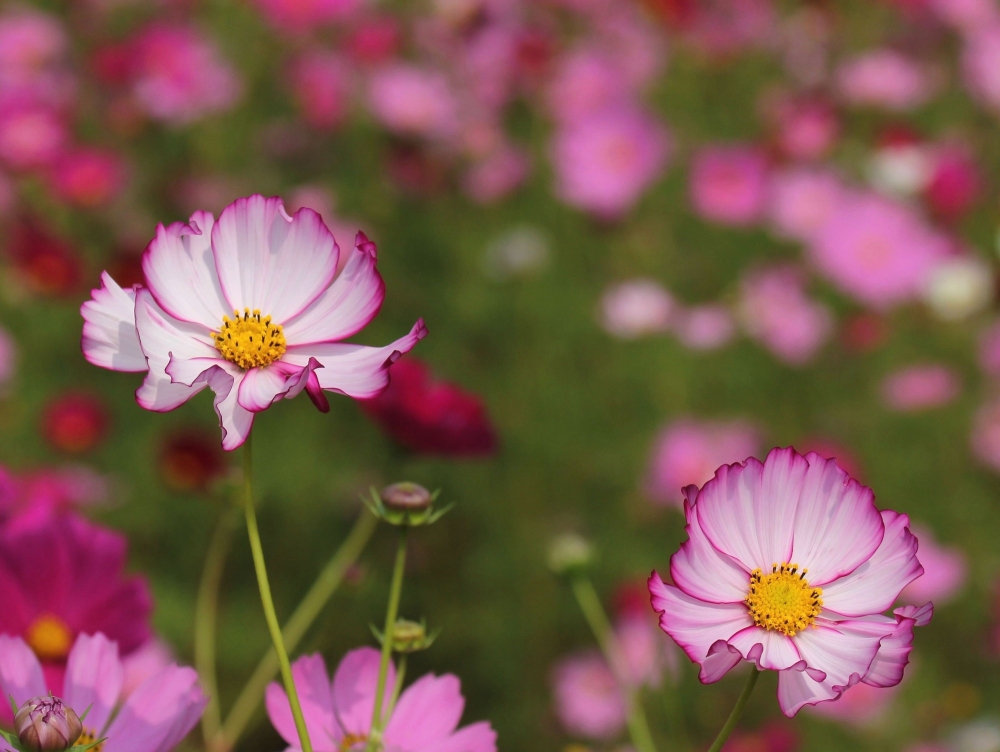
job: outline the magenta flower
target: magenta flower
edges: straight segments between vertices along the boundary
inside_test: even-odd
[[[909,604],[917,604],[932,600],[939,605],[952,600],[959,594],[966,580],[968,567],[966,557],[963,551],[956,547],[943,546],[937,542],[930,529],[915,525],[914,530],[919,535],[920,545],[919,560],[924,570],[923,574],[904,588],[900,595],[900,601]]]
[[[985,107],[995,113],[1000,113],[1000,19],[993,19],[992,22],[978,27],[965,36],[961,60],[964,83],[972,95]]]
[[[319,655],[303,656],[292,665],[293,674],[302,704],[306,722],[316,752],[346,752],[363,749],[370,733],[380,660],[380,653],[372,648],[360,648],[347,653],[341,661],[331,684],[323,658]],[[488,722],[479,722],[457,729],[464,707],[458,678],[450,674],[439,676],[427,673],[401,693],[384,728],[383,739],[386,748],[400,752],[496,752],[496,735]],[[272,724],[294,751],[298,749],[299,737],[296,731],[286,694],[278,684],[272,682],[266,692],[266,707]],[[390,661],[386,687],[394,687],[396,679],[395,668]]]
[[[767,212],[774,232],[779,236],[803,241],[808,241],[815,237],[833,214],[842,199],[848,195],[848,190],[837,174],[829,170],[795,167],[775,172],[770,181]]]
[[[309,32],[314,27],[346,18],[352,15],[362,3],[358,0],[254,0],[269,23],[287,32],[298,34]]]
[[[681,344],[693,350],[713,350],[728,344],[735,334],[736,328],[732,313],[725,305],[708,303],[675,310],[670,327]]]
[[[53,519],[76,509],[94,506],[107,501],[109,496],[108,482],[105,477],[84,466],[71,466],[60,468],[44,468],[16,474],[0,466],[0,523],[8,534],[17,529],[43,527]]]
[[[961,391],[961,381],[959,375],[953,369],[941,364],[928,363],[907,367],[893,372],[886,376],[881,385],[882,398],[888,408],[901,412],[915,412],[945,405],[955,399]]]
[[[19,706],[33,697],[47,695],[50,691],[80,715],[90,708],[83,722],[83,734],[78,743],[88,744],[103,737],[108,738],[101,746],[102,752],[168,752],[179,744],[199,719],[208,700],[199,686],[197,674],[193,669],[170,664],[150,676],[125,698],[123,691],[125,669],[119,657],[119,645],[102,633],[92,635],[82,634],[76,639],[69,655],[64,682],[55,685],[44,677],[40,660],[23,640],[0,634],[0,687],[5,697],[10,694]]]
[[[915,108],[926,102],[934,92],[937,84],[920,63],[904,55],[889,49],[879,49],[862,54],[841,64],[837,72],[837,80],[841,95],[848,103],[900,111]]]
[[[0,601],[6,605],[0,612],[0,633],[22,638],[41,662],[47,683],[59,697],[70,650],[79,634],[103,633],[115,641],[124,657],[143,646],[151,636],[149,620],[153,602],[145,579],[124,576],[127,544],[124,537],[74,515],[65,514],[49,518],[37,525],[21,525],[0,529]],[[45,692],[31,692],[25,699]]]
[[[308,50],[293,62],[289,76],[295,99],[305,121],[311,126],[318,129],[332,129],[341,124],[347,116],[351,100],[353,84],[350,67],[341,56],[326,50]]]
[[[689,187],[692,205],[696,214],[709,221],[732,226],[744,226],[756,222],[763,213],[767,196],[768,165],[765,155],[755,147],[742,145],[706,147],[696,154],[691,166]]]
[[[223,432],[223,447],[229,451],[244,444],[256,415],[281,398],[292,398],[304,389],[321,411],[329,409],[323,389],[358,398],[376,397],[389,385],[388,367],[427,333],[420,319],[407,335],[382,348],[340,343],[361,330],[377,315],[384,297],[384,284],[376,269],[376,247],[360,232],[343,272],[336,274],[340,249],[318,213],[303,208],[290,218],[280,199],[256,195],[233,202],[216,220],[209,212],[195,212],[188,224],[160,225],[142,260],[149,287],[123,290],[105,272],[102,286],[84,306],[83,354],[92,364],[118,371],[146,372],[146,379],[135,395],[140,406],[158,412],[172,411],[208,386],[215,394],[215,407]]]
[[[458,104],[446,77],[436,70],[401,63],[385,67],[372,74],[369,84],[368,100],[373,115],[389,130],[398,134],[438,139],[453,136],[456,130]]]
[[[625,728],[626,714],[625,701],[615,675],[603,657],[596,650],[569,656],[559,661],[553,669],[551,679],[555,702],[556,713],[564,728],[571,734],[593,739],[609,739],[619,734]]]
[[[758,669],[778,670],[778,703],[788,717],[805,705],[834,700],[859,681],[880,688],[899,684],[912,647],[913,627],[929,622],[933,606],[899,608],[890,616],[885,615],[903,588],[923,572],[916,557],[917,539],[909,532],[907,516],[875,508],[873,492],[848,476],[834,461],[786,448],[771,451],[763,464],[752,457],[741,464],[723,465],[703,488],[687,487],[685,509],[689,538],[671,560],[670,572],[676,585],[666,585],[655,571],[648,581],[653,608],[660,616],[660,625],[699,666],[702,683],[716,682],[743,660],[753,662]]]
[[[605,331],[620,339],[633,339],[646,335],[662,332],[666,330],[676,306],[673,298],[667,290],[653,279],[640,278],[614,284],[604,292],[600,305],[600,321]]]

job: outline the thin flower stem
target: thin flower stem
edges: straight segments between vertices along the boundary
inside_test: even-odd
[[[382,717],[383,700],[392,650],[392,639],[397,616],[405,566],[407,537],[407,526],[401,526],[391,585],[384,629],[380,665],[371,725],[371,731],[367,746],[368,752],[373,752],[380,748],[383,724],[388,719]]]
[[[680,704],[680,695],[679,691],[682,680],[683,663],[681,664],[672,683],[666,680],[663,684],[664,688],[662,692],[667,721],[672,732],[675,748],[681,752],[686,752],[691,746],[686,730],[682,710]]]
[[[283,642],[281,630],[274,607],[256,517],[252,488],[252,450],[251,435],[248,435],[244,445],[243,464],[245,497],[244,502],[247,528],[265,617],[276,653],[299,739],[301,752],[312,752],[312,747],[297,691],[294,682],[288,656]]]
[[[341,583],[348,569],[357,561],[368,542],[378,523],[378,519],[363,509],[350,533],[327,563],[282,630],[283,641],[288,650],[294,651]],[[279,670],[277,655],[273,647],[269,647],[232,706],[212,747],[217,752],[226,752],[234,746],[249,724],[261,702],[267,685]]]
[[[638,752],[657,752],[641,702],[638,691],[629,687],[619,674],[619,669],[622,664],[620,648],[599,597],[589,579],[584,574],[576,574],[571,579],[573,592],[598,643],[625,696],[628,710],[627,721],[630,737]]]
[[[209,700],[202,718],[202,731],[206,747],[219,733],[221,718],[218,696],[216,653],[216,630],[219,592],[225,563],[236,527],[238,508],[229,508],[220,516],[209,544],[197,596],[194,617],[194,659],[196,668]]]
[[[752,666],[750,675],[736,703],[725,724],[720,731],[715,741],[708,752],[719,752],[738,723],[757,681],[761,672],[754,666]]]
[[[402,653],[399,658],[399,662],[396,680],[386,713],[386,719],[391,718],[400,694],[404,683],[407,665],[407,653]]]

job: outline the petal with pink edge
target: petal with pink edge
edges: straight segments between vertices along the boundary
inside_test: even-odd
[[[648,582],[652,607],[659,615],[659,626],[678,643],[692,661],[701,664],[709,654],[709,650],[719,641],[728,642],[733,635],[752,624],[744,604],[718,604],[701,601],[692,597],[675,587],[668,585],[654,572]],[[708,683],[703,665],[701,680]]]
[[[787,717],[792,717],[805,705],[813,705],[826,701],[838,699],[848,687],[835,687],[827,680],[821,680],[811,675],[809,671],[794,668],[779,672],[777,696],[781,710]]]
[[[385,730],[385,739],[388,747],[406,750],[419,750],[435,742],[443,740],[453,733],[458,726],[464,707],[464,703],[458,678],[451,674],[438,677],[428,673],[416,681],[402,693]]]
[[[720,552],[712,546],[702,530],[696,511],[688,514],[688,524],[686,528],[689,538],[671,558],[670,571],[675,584],[686,593],[700,600],[716,603],[731,603],[742,602],[747,594],[750,580],[748,571],[729,556]]]
[[[247,410],[238,403],[239,386],[246,372],[231,364],[218,365],[206,372],[207,383],[215,394],[214,407],[219,420],[223,436],[222,445],[226,451],[233,451],[245,442],[251,431],[255,413]]]
[[[276,401],[285,397],[291,398],[297,395],[306,385],[313,371],[320,366],[316,358],[310,358],[306,366],[301,368],[287,362],[278,362],[267,367],[250,369],[245,374],[239,386],[238,401],[243,408],[252,412],[260,412],[268,408]]]
[[[407,335],[386,346],[379,348],[352,344],[326,343],[289,347],[283,359],[293,364],[305,367],[311,358],[315,358],[321,366],[316,375],[321,388],[357,399],[367,399],[380,395],[389,385],[389,367],[403,354],[410,351],[428,332],[421,318]]]
[[[418,752],[497,752],[497,735],[488,722],[478,722],[462,728],[446,738],[419,748]]]
[[[143,254],[142,267],[151,293],[163,310],[181,321],[199,324],[213,331],[220,327],[223,316],[234,313],[223,293],[216,269],[211,247],[211,234],[214,224],[213,214],[206,212],[197,212],[190,218],[190,224],[174,223],[167,227],[159,224],[156,235]]]
[[[346,266],[330,286],[302,313],[284,325],[284,333],[288,343],[295,345],[342,340],[355,334],[365,327],[379,313],[385,294],[385,284],[376,268],[376,252],[365,244],[353,249]]]
[[[105,752],[168,752],[184,738],[200,717],[208,700],[200,688],[196,672],[190,668],[172,665],[152,676],[140,685],[128,698],[106,732],[108,738],[104,745]]]
[[[800,497],[795,516],[795,527],[792,560],[808,570],[808,580],[812,586],[822,586],[855,570],[876,551],[883,538],[884,527],[871,490],[852,479],[832,460],[825,459],[814,453],[808,453],[809,470],[801,487]]]
[[[333,714],[333,705],[330,683],[325,663],[321,655],[299,657],[292,666],[293,679],[298,692],[310,739],[316,752],[337,752],[342,736]],[[285,741],[294,749],[301,749],[299,737],[286,693],[278,683],[272,682],[267,688],[265,698],[266,709],[272,724]]]
[[[725,676],[731,669],[744,660],[743,656],[740,651],[723,640],[718,640],[709,648],[707,656],[701,663],[699,677],[701,682],[707,684],[716,682]]]
[[[891,606],[904,587],[922,574],[923,570],[917,558],[917,540],[908,529],[908,517],[886,509],[881,514],[885,532],[881,543],[871,557],[849,574],[823,586],[823,604],[827,609],[846,616],[861,616],[883,612]]]
[[[231,310],[257,309],[282,324],[301,313],[330,285],[336,272],[339,251],[332,235],[314,210],[302,208],[292,217],[288,217],[280,198],[256,195],[239,199],[223,210],[211,233],[212,248],[221,285]]]
[[[867,626],[849,620],[834,622],[823,620],[798,633],[792,638],[799,653],[809,668],[821,671],[827,675],[825,681],[832,686],[846,686],[866,674],[877,652],[882,635],[873,633]]]
[[[81,344],[84,356],[91,364],[111,370],[127,372],[145,372],[148,368],[145,356],[141,348],[135,324],[135,290],[124,290],[105,272],[101,274],[102,287],[92,290],[92,299],[82,304],[80,311],[85,321]]]
[[[367,736],[370,730],[372,717],[375,706],[375,696],[379,670],[380,654],[376,649],[366,647],[350,651],[344,657],[338,666],[332,685],[334,712],[343,732],[357,736]],[[395,668],[390,660],[386,686],[395,686]],[[388,702],[387,696],[382,707],[383,713]]]
[[[117,643],[99,633],[95,635],[79,635],[69,655],[66,671],[62,698],[68,705],[79,713],[90,707],[86,721],[89,728],[103,731],[119,699],[124,681],[124,668],[119,656]]]
[[[0,634],[0,688],[2,688],[4,697],[13,696],[15,703],[19,706],[32,697],[46,695],[48,691],[44,679],[41,666],[33,651],[19,638]],[[9,704],[5,698],[5,704]]]
[[[759,669],[781,670],[788,669],[802,660],[791,638],[777,631],[767,630],[757,626],[749,626],[729,638],[728,643],[739,650],[743,657],[754,662]]]

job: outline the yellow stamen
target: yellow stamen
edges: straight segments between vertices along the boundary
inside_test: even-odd
[[[74,746],[85,746],[94,743],[98,738],[96,730],[84,727],[80,738],[76,741]],[[101,752],[103,746],[103,742],[93,747],[89,752]]]
[[[223,322],[218,332],[211,333],[216,347],[225,359],[236,364],[244,369],[267,366],[280,358],[286,352],[286,342],[281,325],[273,324],[270,316],[262,317],[260,310],[244,309],[242,316],[238,311],[234,311],[234,319],[223,315]]]
[[[363,747],[357,745],[362,745],[367,742],[367,735],[357,735],[348,733],[340,743],[340,748],[341,752],[349,752],[357,746],[358,750]]]
[[[31,624],[25,635],[27,643],[41,661],[58,661],[66,658],[70,652],[73,636],[68,626],[59,618],[50,614],[43,614]]]
[[[814,624],[816,618],[822,610],[822,590],[817,587],[811,587],[805,579],[806,571],[795,564],[773,564],[771,573],[764,575],[759,568],[752,572],[745,603],[755,625],[791,636]]]

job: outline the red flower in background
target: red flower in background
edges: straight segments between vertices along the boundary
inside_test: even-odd
[[[42,416],[42,433],[48,443],[57,450],[74,454],[86,452],[96,447],[106,436],[110,421],[108,413],[102,402],[94,395],[78,392],[69,392],[57,397],[48,404]]]
[[[65,241],[47,233],[34,220],[23,220],[12,228],[7,244],[7,254],[21,280],[31,293],[55,297],[67,297],[80,290],[83,275],[82,264],[75,250]]]
[[[387,390],[380,396],[369,400],[359,401],[363,411],[377,423],[398,443],[418,453],[454,456],[482,456],[494,453],[497,448],[497,437],[482,400],[477,396],[463,390],[453,383],[435,380],[429,367],[418,359],[405,357],[391,367],[391,381]]]
[[[207,490],[211,484],[226,472],[226,460],[223,451],[214,435],[202,430],[194,429],[185,429],[170,436],[165,440],[160,453],[159,468],[165,483],[173,490],[183,492],[197,492]]]

